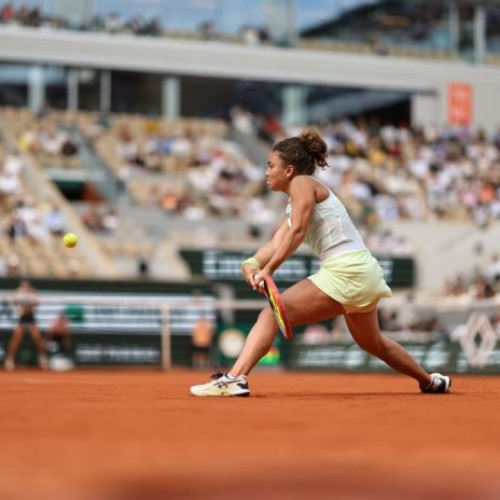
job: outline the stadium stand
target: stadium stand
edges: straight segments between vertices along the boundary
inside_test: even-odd
[[[4,109],[0,115],[18,141],[19,150],[26,152],[46,170],[57,169],[82,170],[80,158],[81,142],[75,138],[74,146],[77,150],[68,165],[66,156],[54,150],[54,144],[62,144],[74,130],[89,140],[94,151],[124,189],[115,208],[104,199],[88,203],[72,202],[73,208],[123,275],[137,276],[141,267],[178,269],[178,278],[187,279],[188,271],[178,258],[177,249],[189,245],[252,246],[265,234],[259,230],[262,225],[270,229],[277,222],[270,207],[277,202],[262,197],[262,171],[248,161],[234,141],[227,141],[228,123],[202,120],[161,121],[139,116],[90,113],[82,112],[75,116],[55,110],[39,118],[22,109]],[[335,190],[357,220],[366,241],[375,252],[394,255],[410,255],[415,251],[409,240],[389,229],[389,223],[396,221],[454,221],[473,222],[479,227],[486,227],[499,218],[498,177],[498,137],[461,128],[411,130],[408,126],[381,125],[373,121],[344,121],[320,127],[330,149],[330,168],[321,173],[320,178]],[[285,135],[295,133],[301,128],[278,125],[268,139],[275,142]],[[252,123],[252,114],[247,114],[246,134],[261,135]],[[145,213],[155,227],[153,233],[143,223]],[[245,213],[255,214],[254,220],[238,220]],[[232,123],[245,132],[240,117]],[[198,177],[201,167],[207,171],[205,180]],[[228,175],[224,168],[237,168],[234,175]],[[165,258],[173,265],[160,265]],[[143,210],[137,218],[133,210]],[[223,187],[213,188],[220,180]],[[158,168],[147,168],[154,163]]]
[[[407,243],[386,231],[376,231],[378,224],[394,220],[472,220],[483,227],[499,217],[498,178],[496,167],[498,160],[498,136],[488,139],[482,131],[474,134],[464,129],[429,130],[411,130],[407,127],[379,126],[373,123],[343,121],[323,127],[321,131],[330,148],[330,168],[320,174],[320,178],[335,190],[364,228],[366,238],[378,249],[390,248],[393,253],[412,252]],[[270,211],[258,196],[262,191],[262,171],[251,165],[232,143],[222,140],[228,129],[224,122],[191,121],[187,120],[166,124],[140,117],[109,115],[109,128],[99,127],[97,115],[80,113],[76,121],[84,134],[92,140],[95,149],[138,206],[156,208],[170,215],[196,221],[211,217],[237,216],[250,212],[267,213],[271,223]],[[76,122],[64,113],[54,112],[41,119],[35,118],[27,110],[3,110],[2,117],[18,140],[18,148],[33,155],[44,168],[80,168],[77,153],[67,164],[65,155],[53,148],[69,142],[68,134],[59,130]],[[105,204],[99,208],[80,207],[81,218],[90,230],[102,236],[104,246],[114,257],[127,256],[136,260],[142,255],[151,256],[153,245],[144,232],[128,221],[121,226],[120,216]],[[299,128],[285,130],[282,126],[272,140],[277,140],[283,134],[294,134]],[[199,175],[202,168],[206,175]],[[158,168],[149,168],[154,163]]]
[[[86,277],[91,273],[78,249],[69,256],[61,244],[60,238],[66,227],[64,217],[58,206],[38,197],[36,192],[32,190],[24,176],[25,165],[21,155],[9,152],[3,143],[0,147],[0,189],[2,226],[0,236],[0,257],[3,261],[1,266],[4,276],[29,275],[38,277],[50,275],[59,278]]]
[[[76,213],[49,177],[48,172],[54,158],[61,161],[55,162],[61,167],[65,155],[43,149],[55,135],[56,128],[37,129],[37,121],[24,110],[5,108],[0,111],[0,129],[3,139],[3,148],[6,158],[3,168],[3,177],[11,175],[6,187],[13,192],[7,197],[4,196],[4,214],[8,215],[4,220],[3,236],[10,234],[9,239],[5,240],[2,253],[16,263],[13,269],[8,269],[7,273],[18,275],[50,276],[60,278],[77,277],[82,278],[94,276],[110,277],[115,276],[117,271],[114,264],[106,257],[99,245],[79,219]],[[70,250],[63,247],[61,240],[61,234],[70,227],[79,235],[80,242],[77,248]],[[10,173],[11,165],[16,163],[22,167],[17,167],[17,177]]]
[[[92,149],[94,167],[100,161],[119,187],[119,199],[106,198],[106,190],[89,182],[84,195],[87,201],[72,202],[73,209],[125,275],[137,275],[137,266],[145,259],[153,266],[167,256],[175,259],[175,246],[199,240],[201,234],[207,244],[215,238],[221,245],[228,237],[220,236],[228,226],[227,220],[222,222],[223,217],[234,218],[231,242],[238,238],[240,243],[253,241],[262,234],[262,229],[257,233],[257,226],[274,223],[273,215],[260,195],[263,191],[263,170],[250,162],[235,142],[225,139],[227,124],[221,121],[199,120],[183,120],[168,122],[129,115],[103,115],[82,112],[77,115],[53,110],[39,117],[24,109],[5,108],[1,111],[0,118],[16,142],[18,149],[38,164],[56,184],[62,179],[87,179],[90,168],[82,156],[86,149]],[[158,226],[169,226],[169,236],[165,241],[147,234],[142,223],[145,218],[157,226],[154,232],[164,233]],[[183,227],[183,221],[192,223],[193,232],[171,230]],[[173,270],[186,268],[178,264],[163,267]],[[161,219],[161,213],[180,221]],[[120,204],[119,213],[114,208],[116,201]],[[70,156],[64,153],[65,148],[72,150]],[[142,210],[137,217],[133,213]]]
[[[378,120],[344,120],[318,127],[329,148],[329,168],[320,173],[319,177],[336,191],[358,221],[368,227],[378,220],[382,222],[393,220],[443,220],[474,221],[481,227],[500,217],[500,208],[498,167],[500,142],[498,133],[488,134],[482,130],[473,131],[465,127],[427,127],[414,130],[407,125],[383,124]],[[269,137],[271,143],[299,132],[303,127],[288,127],[280,126],[277,132]],[[258,125],[252,125],[248,130],[252,133]],[[253,116],[249,112],[247,118],[252,122]]]

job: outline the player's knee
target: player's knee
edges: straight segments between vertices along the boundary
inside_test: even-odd
[[[17,329],[14,331],[13,338],[18,339],[20,339],[24,337],[24,330],[22,329]]]

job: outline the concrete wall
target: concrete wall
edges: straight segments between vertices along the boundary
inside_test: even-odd
[[[412,126],[421,126],[434,123],[437,124],[441,121],[440,110],[440,95],[436,93],[429,92],[425,93],[416,93],[411,96],[411,118]]]
[[[480,242],[484,248],[484,260],[488,261],[491,254],[496,253],[500,254],[500,223],[495,224],[486,231],[471,223],[433,222],[400,222],[391,223],[388,227],[394,234],[403,236],[414,246],[417,265],[417,281],[420,288],[430,291],[437,291],[442,290],[446,279],[452,278],[459,274],[467,274],[472,273],[477,260],[474,247]]]
[[[203,76],[217,78],[247,79],[295,84],[312,84],[406,91],[418,94],[413,103],[420,123],[430,123],[445,124],[447,115],[447,85],[452,82],[468,83],[474,90],[474,125],[486,126],[489,130],[496,126],[500,112],[500,68],[457,62],[379,56],[371,54],[349,54],[310,50],[285,49],[274,47],[253,47],[215,42],[188,41],[126,35],[41,30],[16,27],[0,27],[0,61],[61,65],[72,67],[117,69],[166,74]]]

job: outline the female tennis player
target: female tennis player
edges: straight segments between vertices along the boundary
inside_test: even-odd
[[[417,363],[403,347],[380,332],[377,315],[377,305],[381,298],[391,296],[391,291],[384,279],[382,269],[366,247],[342,203],[329,189],[314,177],[316,169],[326,167],[327,146],[315,129],[305,130],[299,137],[288,138],[277,143],[269,155],[266,176],[267,184],[271,190],[284,192],[289,198],[284,221],[271,240],[242,264],[242,272],[247,283],[256,291],[264,277],[269,276],[305,242],[322,262],[319,272],[295,284],[281,295],[291,326],[315,323],[343,314],[350,332],[358,345],[396,370],[413,378],[417,381],[422,392],[443,393],[450,391],[451,381],[449,377],[437,373],[429,374]],[[191,387],[191,394],[198,396],[250,396],[247,375],[271,347],[278,329],[271,307],[266,307],[259,315],[236,362],[228,373],[216,373],[208,383]]]

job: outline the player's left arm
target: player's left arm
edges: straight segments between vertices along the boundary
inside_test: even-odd
[[[277,242],[275,250],[270,260],[259,274],[262,278],[265,275],[272,275],[275,270],[287,259],[291,256],[302,243],[306,235],[309,224],[313,214],[315,203],[315,188],[313,183],[305,176],[297,176],[292,181],[290,187],[290,195],[292,206],[291,223],[291,227],[286,230],[281,239]]]

